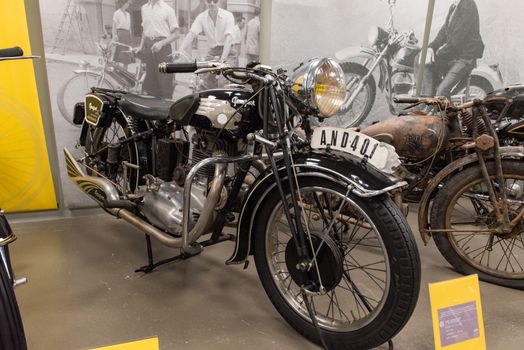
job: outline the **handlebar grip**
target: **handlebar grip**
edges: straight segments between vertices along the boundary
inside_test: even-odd
[[[394,97],[393,101],[396,103],[401,103],[412,104],[421,102],[424,99],[417,97],[400,97],[396,96],[398,97]]]
[[[4,58],[9,57],[14,57],[23,56],[23,50],[19,47],[14,47],[10,48],[0,49],[0,57]]]
[[[160,63],[159,66],[159,71],[162,73],[190,73],[194,72],[198,69],[196,61],[188,63]]]

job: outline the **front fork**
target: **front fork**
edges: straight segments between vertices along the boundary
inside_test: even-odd
[[[522,208],[519,214],[512,220],[510,220],[509,213],[507,189],[505,185],[503,170],[502,165],[498,135],[493,128],[490,120],[480,100],[475,100],[473,107],[473,137],[476,143],[476,150],[479,160],[479,164],[494,210],[497,221],[497,226],[495,229],[495,234],[503,234],[510,233],[524,216],[524,208]],[[484,157],[484,153],[489,151],[493,153],[496,172],[495,176],[498,183],[500,201],[497,196],[494,185],[490,178]],[[477,126],[481,117],[485,125],[489,126],[488,129],[489,136],[485,135],[477,136]],[[493,244],[494,233],[490,238],[488,250]]]
[[[346,103],[347,106],[351,106],[352,104],[355,100],[360,92],[364,87],[366,83],[369,78],[373,73],[376,68],[380,63],[386,54],[389,48],[389,45],[385,45],[387,46],[382,50],[373,63],[368,69],[368,73],[360,80],[356,88],[350,96],[347,102]],[[353,86],[352,85],[348,86],[347,87],[347,91],[348,90]],[[365,61],[364,66],[368,63],[366,62]]]
[[[266,152],[268,156],[272,170],[275,175],[275,180],[283,205],[283,209],[290,228],[293,239],[297,248],[297,253],[300,258],[298,269],[305,272],[309,263],[309,254],[306,243],[305,234],[301,221],[301,209],[298,203],[297,191],[300,189],[294,185],[296,176],[294,168],[292,166],[292,157],[290,153],[290,140],[289,135],[285,130],[284,122],[287,121],[287,110],[283,101],[277,97],[276,89],[281,93],[281,88],[274,84],[265,88],[265,93],[269,95],[269,99],[275,113],[275,118],[277,123],[278,133],[280,136],[278,143],[282,150],[284,164],[285,166],[290,190],[291,200],[295,214],[293,217],[287,204],[287,198],[283,188],[283,182],[279,175],[279,173],[273,153],[273,147],[267,143],[264,144]],[[270,115],[270,106],[268,102],[268,98],[266,98],[264,108],[264,137],[268,138],[268,122]]]

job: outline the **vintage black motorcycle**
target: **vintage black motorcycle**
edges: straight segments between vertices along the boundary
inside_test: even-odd
[[[25,350],[27,347],[23,325],[19,309],[14,291],[15,286],[26,282],[26,279],[22,279],[16,280],[14,274],[11,264],[8,245],[15,241],[16,237],[13,232],[2,210],[0,210],[0,349]],[[17,46],[16,48],[0,49],[0,61],[31,58],[34,56],[23,56],[23,50]]]
[[[371,125],[361,130],[365,134],[394,145],[407,171],[405,175],[410,184],[402,195],[404,201],[419,203],[418,212],[419,230],[426,245],[432,237],[440,252],[457,271],[466,274],[477,273],[482,280],[514,288],[524,289],[524,239],[524,150],[521,132],[523,126],[511,122],[502,128],[497,127],[501,122],[522,117],[524,99],[519,94],[512,96],[513,91],[503,89],[496,93],[490,94],[485,99],[460,105],[453,104],[444,97],[397,97],[396,102],[413,104],[409,108],[422,104],[433,106],[439,112],[434,116],[417,111]],[[397,199],[397,204],[403,207],[402,200]]]
[[[524,145],[524,85],[512,85],[494,91],[488,94],[484,100],[486,104],[486,108],[489,115],[495,126],[502,146],[519,146]]]
[[[228,240],[236,241],[235,249],[227,264],[248,264],[249,255],[253,255],[259,276],[268,296],[281,315],[303,336],[329,349],[369,349],[388,341],[406,324],[416,304],[420,281],[420,262],[415,242],[407,222],[390,198],[389,192],[399,191],[405,184],[392,176],[399,161],[392,147],[361,134],[334,128],[309,128],[309,117],[329,118],[337,112],[344,98],[344,75],[339,65],[330,59],[320,58],[312,60],[295,70],[291,77],[261,65],[250,68],[232,68],[212,62],[161,65],[160,70],[167,73],[195,72],[220,74],[232,82],[229,87],[204,91],[187,96],[175,102],[113,90],[94,88],[75,109],[75,122],[82,125],[79,145],[84,152],[76,159],[65,149],[68,174],[75,183],[109,213],[130,223],[145,232],[148,245],[152,236],[169,247],[180,249],[181,254],[168,260],[185,259],[199,254],[204,247]],[[149,264],[139,270],[148,272],[167,261],[154,262],[150,249]],[[226,225],[237,229],[235,234],[223,234]]]

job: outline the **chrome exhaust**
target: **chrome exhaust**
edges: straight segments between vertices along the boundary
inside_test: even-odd
[[[177,248],[187,248],[209,229],[214,219],[214,211],[219,199],[225,182],[227,162],[217,163],[215,167],[214,177],[209,190],[204,206],[197,222],[190,232],[182,235],[182,237],[175,237],[157,228],[127,209],[119,208],[108,208],[103,203],[114,202],[119,202],[120,198],[117,190],[111,182],[103,178],[85,175],[74,158],[68,150],[64,147],[64,151],[67,167],[68,175],[73,182],[84,192],[92,198],[102,207],[111,214],[126,221],[139,229],[148,235],[155,238],[168,247]],[[189,218],[189,212],[184,212],[184,221],[187,222]],[[186,181],[186,186],[190,187],[187,192],[188,196],[191,186],[191,181]],[[191,180],[199,167],[195,167],[196,171],[190,174]],[[216,158],[208,158],[206,164],[213,161]],[[184,202],[187,200],[187,206],[189,209],[189,200],[185,199]],[[226,158],[220,158],[223,162]]]
[[[196,241],[200,236],[206,232],[212,223],[214,218],[214,211],[220,197],[225,180],[226,174],[226,164],[216,164],[215,169],[214,178],[211,184],[204,207],[194,227],[186,236],[183,233],[182,237],[174,237],[170,235],[150,224],[133,213],[125,209],[109,209],[109,212],[131,224],[141,230],[146,234],[155,238],[168,247],[188,249],[190,245]],[[184,220],[188,219],[186,216]]]
[[[104,201],[119,201],[119,194],[113,183],[106,179],[100,177],[86,176],[74,158],[68,150],[64,147],[64,152],[67,168],[67,172],[70,179],[72,181],[84,192],[97,202],[100,206],[104,207]]]

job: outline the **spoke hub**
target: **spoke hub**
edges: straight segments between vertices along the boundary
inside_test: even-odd
[[[495,234],[499,237],[503,239],[512,239],[516,237],[524,232],[524,220],[522,220],[516,225],[512,227],[502,224],[500,224],[497,220],[494,212],[489,214],[488,219],[486,223],[490,229],[493,229]],[[509,210],[508,215],[509,213],[509,219],[510,221],[518,216],[519,212],[516,210]]]
[[[307,291],[313,293],[320,293],[324,294],[331,291],[338,285],[342,278],[343,274],[343,256],[340,249],[330,236],[313,232],[311,235],[311,240],[314,252],[312,251],[308,240],[306,238],[310,260],[305,262],[302,258],[298,256],[296,244],[292,238],[288,243],[285,252],[286,258],[286,264],[291,277],[296,284],[300,286],[304,286]],[[303,266],[309,266],[307,269],[300,268]]]

